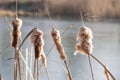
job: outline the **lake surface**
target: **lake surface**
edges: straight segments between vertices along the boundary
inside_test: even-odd
[[[116,22],[87,22],[88,21],[85,22],[86,26],[90,27],[93,32],[94,37],[93,40],[94,49],[92,54],[105,64],[116,78],[116,80],[120,80],[120,23]],[[73,56],[73,54],[75,51],[75,46],[77,42],[76,39],[76,35],[79,29],[82,24],[78,21],[60,20],[53,20],[52,22],[55,27],[56,28],[60,31],[61,35],[63,33],[65,29],[72,25],[72,28],[70,28],[64,33],[62,37],[62,41],[65,51],[67,55],[67,61],[71,60],[70,68],[73,76],[74,80],[92,80],[89,67],[88,60],[87,56],[86,56],[82,54],[78,54],[77,56]],[[49,52],[50,48],[54,45],[50,32],[51,32],[51,29],[50,24],[48,19],[39,19],[39,26],[37,24],[37,20],[33,18],[22,18],[23,22],[23,25],[21,29],[22,33],[22,38],[24,38],[29,31],[34,27],[38,27],[44,32],[44,37],[45,43],[44,48],[45,54],[50,54],[47,56],[47,60],[48,72],[49,70],[51,80],[66,80],[67,78],[66,72],[64,68],[64,64],[59,57],[59,56],[55,47],[50,51]],[[4,18],[0,18],[0,52],[1,52],[5,49],[6,49],[3,53],[0,53],[0,73],[2,76],[4,80],[13,80],[13,75],[14,71],[13,67],[14,63],[14,59],[8,60],[10,58],[14,58],[14,49],[10,46],[9,46],[11,42],[11,37],[10,35],[11,31],[9,27]],[[106,80],[105,77],[103,68],[92,59],[92,63],[95,77],[95,80]],[[32,62],[35,60],[30,60],[32,54],[33,59],[34,53],[33,46],[30,41],[30,38],[28,38],[24,44],[22,50],[23,50],[22,53],[24,57],[26,57],[25,53],[27,47],[29,53],[28,64],[29,66],[34,63]],[[47,79],[44,67],[43,67],[41,68],[40,69],[40,76],[41,80],[47,80]],[[33,70],[33,65],[31,68],[32,72]],[[13,19],[9,18],[9,22],[10,21]],[[25,69],[25,64],[24,66],[24,71]],[[41,62],[40,60],[39,65]],[[7,49],[5,48],[7,47],[8,47]]]

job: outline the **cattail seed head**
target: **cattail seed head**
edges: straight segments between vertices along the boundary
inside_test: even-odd
[[[61,43],[61,38],[60,34],[58,30],[53,28],[52,32],[51,33],[52,37],[57,49],[61,59],[64,60],[66,60],[66,55],[63,47]]]
[[[93,31],[89,30],[91,29],[85,26],[83,26],[82,28],[81,26],[79,33],[78,31],[77,40],[83,42],[81,41],[88,40],[86,41],[92,40],[93,37],[92,32]]]
[[[61,37],[59,31],[57,29],[53,28],[51,34],[54,40],[57,42],[61,43]]]
[[[37,59],[41,57],[39,56],[43,53],[43,49],[44,43],[42,30],[41,32],[40,30],[36,28],[32,33],[31,36],[31,42],[34,46],[35,54],[35,59]]]
[[[91,54],[93,49],[92,41],[93,37],[91,29],[85,26],[83,26],[82,28],[81,26],[79,33],[78,31],[77,40],[80,42],[76,44],[76,52],[73,54],[76,55],[77,53],[78,52],[86,54]]]
[[[21,33],[20,29],[22,25],[22,20],[17,18],[16,19],[12,21],[13,28],[12,35],[12,47],[14,47],[14,48],[18,46],[20,35],[21,37]]]
[[[14,18],[16,19],[12,21],[13,29],[14,30],[15,29],[16,30],[20,30],[21,27],[23,22],[22,21],[22,20],[18,18]]]

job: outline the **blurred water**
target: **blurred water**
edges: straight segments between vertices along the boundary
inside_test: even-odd
[[[119,59],[120,55],[120,24],[117,22],[85,22],[86,26],[90,27],[92,29],[94,37],[93,42],[94,47],[93,54],[95,56],[107,66],[116,78],[116,80],[120,80],[120,61],[119,63],[120,57]],[[58,20],[54,20],[52,21],[54,25],[60,32],[61,33],[70,25],[74,26],[73,27],[66,31],[62,37],[62,42],[65,49],[65,51],[68,57],[67,59],[72,61],[70,67],[72,73],[74,78],[74,80],[93,80],[91,79],[90,70],[89,68],[87,56],[80,54],[76,55],[78,56],[73,56],[73,54],[75,50],[75,46],[77,42],[76,39],[76,35],[78,30],[81,25],[82,24],[78,21]],[[50,74],[51,80],[66,80],[67,78],[66,72],[65,72],[63,63],[60,59],[58,54],[55,48],[52,49],[50,53],[49,50],[53,44],[54,46],[50,32],[51,30],[49,21],[46,19],[39,19],[39,28],[44,32],[44,36],[45,44],[44,48],[46,55],[49,51],[49,55],[47,57],[48,60],[47,61],[48,69]],[[3,53],[0,53],[0,74],[2,74],[4,80],[13,80],[13,71],[14,59],[8,60],[6,59],[13,58],[14,58],[14,49],[10,47],[9,45],[11,42],[11,38],[10,33],[11,31],[8,26],[4,18],[1,18],[0,21],[0,37],[1,35],[0,42],[0,52],[8,46],[9,46]],[[37,23],[36,19],[32,18],[22,18],[23,20],[23,25],[21,29],[22,33],[22,38],[24,38],[27,33],[34,27],[37,27],[36,23]],[[93,67],[95,78],[95,79],[100,80],[105,80],[104,70],[103,69],[100,65],[95,62],[97,61],[92,60]],[[30,43],[30,41],[29,37],[23,46],[23,52],[22,52],[25,58],[25,49],[28,48],[29,53],[31,52],[31,48],[34,46]],[[41,76],[40,74],[41,80],[47,80],[46,74],[44,68],[42,68],[44,67],[40,68]],[[29,65],[33,63],[33,62],[34,61],[30,62],[30,54],[29,57]],[[34,54],[33,51],[34,52],[32,48],[32,55]]]

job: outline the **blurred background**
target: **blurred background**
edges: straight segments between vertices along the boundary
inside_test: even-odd
[[[48,7],[49,9],[51,14],[55,16],[64,17],[74,17],[78,18],[79,14],[80,16],[80,12],[81,10],[84,14],[88,13],[92,16],[95,16],[101,18],[119,18],[120,16],[120,8],[119,3],[120,5],[120,0],[56,0],[58,1],[54,0],[18,0],[18,5],[19,15],[25,16],[34,15],[34,14],[37,10],[39,13],[39,15],[45,16],[46,14],[46,8]],[[2,1],[2,0],[0,2],[0,14],[1,16],[8,15],[12,16],[14,15],[15,7],[15,0],[6,0]]]
[[[68,29],[62,36],[62,43],[64,47],[65,51],[67,55],[67,62],[71,61],[70,67],[74,80],[92,80],[89,66],[87,56],[82,54],[78,54],[77,56],[72,56],[75,51],[75,46],[77,42],[76,40],[76,36],[82,24],[80,16],[80,11],[82,11],[83,15],[87,15],[84,19],[85,25],[90,28],[93,32],[93,44],[94,48],[93,51],[93,55],[106,65],[113,75],[115,76],[116,80],[120,80],[120,8],[119,3],[120,5],[120,0],[18,0],[18,13],[19,17],[23,20],[23,24],[21,28],[22,34],[22,40],[32,28],[38,26],[43,31],[44,35],[45,44],[44,48],[45,54],[50,54],[47,56],[47,60],[48,70],[50,74],[51,78],[51,80],[67,80],[67,77],[66,72],[64,69],[64,65],[60,58],[59,57],[58,53],[55,47],[50,51],[49,51],[54,44],[51,35],[51,30],[50,26],[51,26],[46,10],[48,6],[49,10],[52,19],[52,23],[60,32],[62,34],[66,28],[70,27],[71,24],[72,28]],[[11,25],[11,21],[14,19],[15,13],[15,0],[0,0],[0,73],[2,76],[4,80],[13,80],[13,74],[14,72],[13,67],[14,63],[14,59],[8,60],[10,58],[14,58],[14,50],[11,46],[11,39],[12,41],[11,34],[10,34],[12,31],[9,26],[5,19],[5,15],[6,16],[8,17],[8,21]],[[24,44],[22,50],[23,50],[22,54],[26,59],[26,49],[28,49],[29,56],[28,54],[28,66],[32,65],[31,70],[32,72],[33,70],[33,62],[34,60],[31,61],[31,54],[34,59],[34,53],[33,46],[30,42],[30,38],[28,38],[26,42]],[[95,76],[95,80],[106,80],[103,68],[92,59],[93,70]],[[41,75],[40,76],[41,80],[47,80],[46,73],[44,69],[45,68],[40,68]],[[36,11],[39,15],[37,20],[36,18]],[[24,71],[26,74],[26,67],[24,63]],[[30,80],[30,77],[27,79]],[[39,22],[38,24],[37,26],[37,22]]]

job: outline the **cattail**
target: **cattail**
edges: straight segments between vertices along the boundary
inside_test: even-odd
[[[14,18],[16,19],[12,21],[13,28],[12,35],[12,47],[15,47],[13,48],[18,47],[19,39],[21,35],[21,33],[20,29],[22,25],[22,20],[17,18]]]
[[[53,28],[51,34],[57,49],[61,59],[64,60],[66,60],[66,55],[62,45],[61,40],[60,34],[58,30]]]
[[[81,26],[79,33],[78,31],[77,40],[80,42],[76,44],[76,52],[73,54],[75,55],[79,52],[86,54],[91,54],[93,49],[92,40],[93,37],[92,32],[93,31],[89,30],[91,29],[85,26],[83,26],[82,28]]]
[[[67,58],[63,47],[61,41],[61,39],[59,31],[57,29],[53,28],[51,34],[57,49],[61,59],[63,60],[67,70],[68,74],[69,80],[73,80],[70,70],[67,64],[66,59]]]
[[[79,33],[78,31],[77,40],[80,42],[76,44],[76,52],[73,54],[75,55],[79,52],[85,54],[87,54],[88,56],[88,59],[90,67],[92,78],[92,80],[94,80],[94,76],[91,62],[89,54],[90,55],[91,54],[92,54],[93,47],[92,42],[93,34],[92,36],[92,31],[90,30],[91,29],[85,26],[82,26],[80,29]]]
[[[31,40],[32,44],[34,44],[35,55],[35,59],[41,58],[40,57],[43,52],[44,41],[43,38],[43,32],[38,29],[35,29],[31,35]]]

